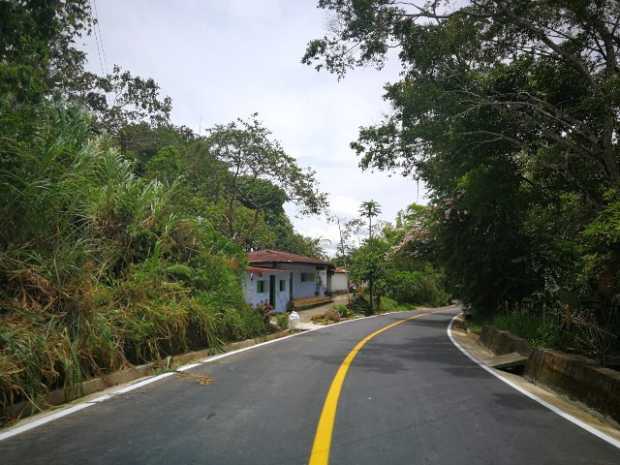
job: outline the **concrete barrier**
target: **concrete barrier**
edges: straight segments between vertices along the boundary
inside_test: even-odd
[[[585,357],[546,349],[535,349],[530,355],[526,365],[525,376],[536,383],[544,384],[557,390],[576,400],[580,401],[604,414],[608,415],[620,423],[620,372],[610,369],[598,366],[596,362]]]
[[[586,357],[547,349],[533,349],[526,340],[513,335],[507,331],[500,330],[492,326],[484,326],[481,331],[480,342],[499,356],[516,352],[526,356],[524,376],[534,383],[546,386],[586,405],[591,408],[620,422],[620,372],[612,369],[602,367],[595,361]]]
[[[500,330],[492,326],[485,325],[482,329],[480,337],[480,342],[497,355],[501,355],[516,352],[526,356],[529,356],[532,351],[531,345],[525,339],[515,336],[508,331]]]

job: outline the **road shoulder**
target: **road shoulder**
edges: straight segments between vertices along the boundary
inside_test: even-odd
[[[544,386],[536,384],[519,375],[496,369],[491,367],[496,356],[481,344],[477,335],[465,330],[460,316],[456,316],[452,321],[448,329],[448,333],[453,343],[470,358],[496,377],[511,385],[529,397],[539,402],[570,421],[598,436],[620,449],[620,425],[613,420],[591,409],[582,403],[569,398]]]

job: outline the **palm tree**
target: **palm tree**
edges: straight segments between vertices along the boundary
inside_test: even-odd
[[[381,212],[381,208],[378,202],[372,200],[363,202],[360,206],[359,211],[360,216],[368,218],[369,224],[369,233],[368,246],[372,248],[372,218],[378,216]],[[370,308],[374,310],[374,281],[371,277],[368,281],[369,298],[370,304]]]
[[[361,203],[359,211],[360,216],[368,218],[369,224],[369,240],[373,239],[372,238],[372,218],[378,216],[382,211],[379,203],[373,200],[369,200]]]

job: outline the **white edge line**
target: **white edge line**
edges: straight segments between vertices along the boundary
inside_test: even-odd
[[[83,402],[78,404],[41,418],[20,426],[14,427],[4,432],[0,433],[0,441],[7,439],[11,437],[53,421],[62,417],[66,416],[94,405],[94,403],[87,402]]]
[[[123,388],[113,391],[112,395],[123,394],[129,392],[165,378],[169,377],[174,375],[174,372],[167,372],[159,375],[152,376],[143,380],[132,384]]]
[[[159,375],[151,376],[122,388],[116,389],[95,398],[77,403],[69,407],[63,407],[55,412],[35,420],[29,421],[23,425],[11,427],[0,432],[0,441],[5,440],[17,435],[72,414],[96,404],[110,399],[117,395],[126,393],[160,380],[174,375],[174,372],[167,372]],[[175,370],[183,372],[204,364],[212,362],[250,350],[305,334],[344,324],[402,312],[390,312],[347,320],[320,327],[302,331],[297,333],[267,341],[239,349],[208,357],[197,362],[181,366]]]
[[[466,356],[480,367],[489,373],[502,381],[529,398],[537,402],[551,411],[594,435],[615,447],[620,449],[620,441],[612,437],[596,428],[569,414],[557,407],[547,402],[534,394],[529,392],[503,376],[484,364],[479,360],[464,349],[455,339],[452,334],[452,328],[454,320],[460,315],[456,315],[451,320],[447,329],[447,333],[452,343]]]

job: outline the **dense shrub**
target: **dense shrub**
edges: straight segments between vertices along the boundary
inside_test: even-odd
[[[609,362],[608,355],[613,350],[617,340],[613,332],[601,330],[596,321],[592,319],[589,313],[579,313],[573,316],[570,322],[559,316],[554,310],[543,315],[540,312],[517,310],[501,312],[485,322],[528,340],[530,344],[537,347],[556,348],[565,351],[579,353],[597,359],[601,364],[605,365]],[[479,319],[475,322],[479,325],[486,323]]]
[[[361,314],[370,315],[373,313],[373,309],[371,307],[369,302],[363,294],[359,293],[353,296],[351,302],[350,307],[353,313],[357,313]]]
[[[393,299],[387,296],[383,296],[380,301],[380,310],[385,312],[404,311],[411,310],[415,307],[413,305],[405,303],[400,303]]]
[[[277,324],[280,330],[284,330],[288,328],[289,324],[289,313],[287,312],[281,312],[276,314],[275,316]]]
[[[384,290],[385,294],[400,303],[419,304],[423,305],[436,306],[444,305],[449,301],[449,296],[441,285],[439,276],[431,270],[428,269],[423,271],[395,271],[386,275]]]
[[[500,329],[509,331],[514,334],[525,339],[534,346],[552,348],[559,347],[563,339],[562,332],[558,324],[550,319],[545,320],[539,317],[521,313],[514,312],[512,313],[502,313],[495,316],[492,321],[493,325]]]
[[[334,306],[334,310],[338,312],[339,315],[343,318],[349,318],[353,313],[351,309],[346,305],[342,304],[337,304],[335,305]]]
[[[114,370],[131,363],[142,363],[195,348],[219,348],[223,342],[263,335],[268,329],[262,314],[244,304],[240,278],[245,259],[242,251],[178,201],[192,195],[180,181],[167,184],[135,175],[132,163],[110,146],[105,138],[92,139],[87,116],[71,108],[40,107],[38,125],[30,138],[14,138],[6,133],[0,150],[0,208],[4,221],[0,233],[0,411],[18,400],[27,400],[36,406],[50,388],[63,387],[71,394],[82,379]]]

